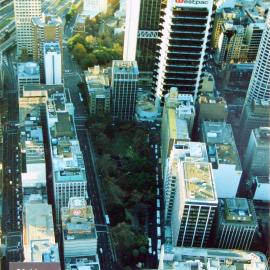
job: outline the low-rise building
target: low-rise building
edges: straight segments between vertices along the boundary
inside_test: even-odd
[[[213,95],[209,94],[203,94],[199,96],[198,101],[198,108],[197,113],[198,121],[199,123],[203,121],[224,121],[226,122],[228,115],[228,109],[226,101],[223,97],[217,97]]]
[[[24,204],[23,219],[24,230],[23,231],[24,256],[26,262],[59,262],[59,256],[58,245],[55,241],[54,226],[53,221],[52,206],[47,204],[40,201],[31,201],[31,199],[26,203]]]
[[[252,187],[251,189],[252,193],[252,197],[254,201],[259,201],[270,202],[270,195],[269,197],[270,191],[270,176],[252,176],[250,180],[251,182]]]
[[[235,197],[237,193],[242,173],[242,169],[238,153],[235,142],[231,125],[224,122],[215,122],[203,121],[201,125],[201,135],[202,139],[207,145],[208,154],[209,160],[212,164],[213,168],[213,172],[215,179],[217,194],[218,198],[226,198]]]
[[[162,171],[163,171],[167,159],[174,144],[178,141],[190,141],[190,138],[193,127],[195,115],[195,111],[193,99],[192,95],[184,94],[178,94],[177,88],[171,88],[170,92],[165,97],[165,105],[163,111],[162,121],[161,128],[161,149],[162,167]]]
[[[109,74],[108,70],[105,69],[101,70],[99,66],[96,66],[92,68],[88,68],[88,70],[84,72],[85,74],[85,80],[87,85],[87,89],[88,93],[87,98],[88,109],[90,116],[99,115],[103,115],[110,112],[110,103],[111,91],[109,79]]]
[[[236,270],[240,269],[253,270],[267,270],[268,267],[266,258],[264,254],[257,252],[247,252],[239,250],[217,249],[203,248],[194,248],[174,247],[165,244],[162,250],[160,257],[158,269],[161,270],[204,270]]]
[[[24,63],[18,63],[17,67],[18,81],[18,86],[19,94],[21,94],[24,85],[29,84],[39,84],[40,82],[40,69],[38,64],[33,62],[28,62]]]
[[[255,212],[254,207],[252,201],[248,200],[244,198],[228,198],[226,199],[222,199],[219,201],[218,212],[217,228],[216,245],[219,248],[237,249],[244,250],[249,250],[251,245],[258,226]]]

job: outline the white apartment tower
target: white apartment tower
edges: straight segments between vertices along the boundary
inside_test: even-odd
[[[264,30],[261,40],[256,60],[248,90],[245,103],[247,104],[251,104],[252,100],[257,99],[270,99],[270,65],[269,67],[270,59],[270,13],[266,20],[266,27]]]
[[[185,93],[192,94],[196,97],[198,90],[204,62],[205,53],[208,45],[210,24],[212,12],[213,0],[206,1],[202,0],[195,1],[193,0],[168,0],[166,6],[162,12],[161,19],[160,42],[157,49],[158,51],[156,66],[154,72],[152,90],[156,98],[156,105],[158,106],[162,103],[164,95],[168,92],[171,87],[177,87],[180,93]]]
[[[19,55],[21,54],[23,49],[27,50],[27,54],[31,55],[33,54],[33,50],[32,27],[32,18],[37,17],[41,17],[41,0],[14,0],[14,7],[15,17],[16,29],[17,47],[17,51]]]
[[[135,61],[137,45],[138,28],[140,11],[140,0],[127,0],[126,13],[125,28],[124,45],[123,60],[126,61]]]
[[[62,83],[62,69],[61,50],[59,44],[60,43],[44,43],[44,57],[45,77],[45,81],[47,85],[51,85],[60,84]]]

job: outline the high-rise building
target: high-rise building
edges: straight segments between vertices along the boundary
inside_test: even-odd
[[[244,157],[243,161],[243,167],[247,175],[260,176],[269,176],[270,170],[269,172],[270,158],[270,127],[260,127],[252,130]]]
[[[83,3],[83,10],[82,15],[85,16],[89,17],[91,19],[95,17],[99,14],[102,13],[106,13],[107,9],[107,1],[109,0],[84,0]]]
[[[59,44],[60,43],[44,43],[44,59],[45,77],[45,81],[47,85],[54,85],[61,84],[62,82],[62,57],[61,50]]]
[[[32,24],[31,22],[34,17],[41,17],[41,0],[14,0],[14,5],[15,18],[16,28],[17,50],[17,51],[19,55],[23,52],[21,51],[24,50],[30,55],[34,54],[33,53],[33,41],[32,37],[33,35],[32,28]]]
[[[244,39],[245,29],[243,25],[236,25],[232,23],[225,22],[221,27],[221,33],[219,39],[215,57],[216,61],[219,65],[223,67],[224,65],[232,63],[237,62],[240,60],[242,44]]]
[[[254,68],[247,93],[245,104],[251,104],[253,99],[263,99],[270,100],[270,69],[267,68],[270,60],[270,49],[269,51],[270,43],[270,13],[266,20],[266,26],[263,32],[255,64]]]
[[[63,207],[61,211],[62,223],[63,248],[64,252],[65,263],[67,263],[73,258],[80,259],[78,258],[96,257],[97,251],[97,236],[92,206],[87,205],[86,201],[84,197],[71,197],[67,207]]]
[[[63,27],[63,23],[60,17],[56,16],[48,15],[43,14],[42,18],[36,17],[32,19],[33,35],[33,61],[40,63],[41,82],[45,82],[44,59],[44,43],[53,42],[58,42],[61,50],[62,50],[62,43]]]
[[[104,69],[102,70],[101,71],[100,66],[96,66],[93,68],[88,68],[88,70],[84,72],[85,75],[85,79],[87,86],[88,93],[87,98],[88,107],[89,113],[91,116],[96,115],[103,115],[110,112],[110,104],[111,90],[109,80],[109,75],[108,70]]]
[[[251,104],[245,104],[242,112],[239,131],[240,130],[241,131],[239,140],[239,144],[241,153],[245,151],[252,129],[258,128],[261,127],[269,127],[270,125],[270,100],[258,100],[256,99],[251,102]]]
[[[112,106],[113,118],[116,120],[133,120],[135,115],[135,110],[137,90],[137,85],[139,72],[138,67],[136,61],[128,61],[114,60],[112,66],[112,84],[111,82],[112,89]]]
[[[156,97],[156,105],[160,106],[160,100],[162,105],[164,95],[168,92],[171,87],[177,87],[180,93],[192,94],[196,98],[201,78],[205,54],[207,46],[212,12],[213,0],[205,1],[182,1],[168,0],[166,5],[162,12],[161,20],[160,41],[157,47],[158,54],[153,77],[153,85],[152,90]]]
[[[126,9],[125,33],[124,40],[123,60],[126,61],[135,61],[136,59],[137,38],[138,34],[139,15],[140,13],[140,0],[127,0]]]
[[[219,248],[238,249],[245,250],[249,250],[253,240],[256,231],[258,226],[255,212],[254,207],[252,202],[244,198],[229,198],[225,199],[221,199],[219,202],[218,211],[216,245]]]
[[[56,213],[56,221],[59,226],[60,223],[61,207],[67,207],[70,197],[87,197],[87,184],[83,157],[77,137],[74,122],[74,108],[62,85],[53,85],[55,86],[50,86],[49,95],[47,102],[47,120],[50,152],[52,167],[52,182],[54,193],[54,197]]]
[[[27,84],[39,84],[40,82],[40,69],[38,64],[33,62],[28,62],[24,63],[18,63],[17,67],[18,79],[18,88],[20,96],[22,94],[23,86]]]
[[[186,161],[177,160],[176,169],[176,174],[175,195],[173,204],[171,220],[172,242],[173,246],[202,247],[206,245],[208,240],[218,202],[215,187],[215,181],[213,175],[211,163],[206,162]]]
[[[218,198],[227,198],[236,197],[238,189],[242,173],[242,168],[237,148],[235,142],[233,133],[231,125],[224,122],[217,122],[203,121],[201,125],[201,135],[202,139],[207,145],[208,154],[209,160],[212,164],[215,181],[216,190]]]
[[[136,58],[140,72],[140,77],[149,75],[152,81],[152,75],[154,67],[154,60],[156,53],[156,45],[158,41],[158,34],[160,19],[161,4],[162,0],[141,0],[140,7],[139,23],[138,30],[137,43]]]
[[[170,225],[172,214],[174,214],[173,211],[174,200],[176,191],[176,185],[178,185],[178,161],[208,162],[208,157],[205,143],[196,142],[180,141],[180,140],[175,142],[171,149],[169,157],[166,159],[164,167],[164,184],[163,191],[164,189],[165,221],[166,225]]]

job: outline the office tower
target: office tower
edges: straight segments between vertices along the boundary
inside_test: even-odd
[[[112,64],[112,106],[113,118],[116,120],[124,120],[128,121],[134,119],[135,108],[137,91],[137,85],[139,72],[138,67],[136,61],[127,61],[115,60]]]
[[[16,28],[17,50],[18,54],[21,55],[22,51],[24,50],[30,55],[34,54],[33,53],[33,43],[32,34],[33,36],[32,28],[32,24],[31,22],[33,17],[41,17],[41,0],[15,0],[14,3],[14,8]]]
[[[59,44],[60,43],[44,43],[44,61],[45,77],[45,81],[47,85],[54,85],[61,84],[62,82],[62,57],[61,50]]]
[[[249,186],[250,184],[250,188],[248,191],[254,201],[257,201],[269,203],[270,201],[270,195],[269,197],[270,191],[270,177],[269,175],[267,176],[253,176],[249,177],[248,182]]]
[[[152,90],[156,97],[156,103],[158,107],[160,104],[163,105],[163,96],[168,92],[171,87],[177,87],[180,93],[192,94],[196,98],[200,81],[208,39],[210,25],[212,12],[213,1],[198,1],[194,4],[193,1],[181,1],[169,0],[166,6],[162,12],[163,13],[160,34],[160,42],[157,47],[158,53],[157,60],[153,77],[153,85]]]
[[[59,256],[58,245],[55,241],[54,225],[53,221],[52,206],[41,200],[38,201],[37,202],[33,196],[33,201],[30,197],[30,201],[26,202],[24,206],[23,213],[24,219],[23,223],[24,249],[25,262],[60,262]]]
[[[95,17],[99,14],[102,13],[106,13],[107,11],[107,0],[84,0],[83,3],[83,8],[82,15],[87,16],[91,19]]]
[[[247,143],[252,130],[253,129],[261,127],[269,127],[270,125],[270,100],[259,100],[255,99],[250,103],[252,104],[245,104],[242,112],[239,131],[240,129],[240,133],[239,144],[240,148],[239,148],[242,153],[246,150]],[[248,99],[247,97],[246,102]]]
[[[55,85],[48,88],[47,111],[48,138],[52,168],[52,172],[51,181],[53,186],[56,215],[56,224],[60,224],[61,207],[67,207],[70,197],[87,197],[87,184],[83,157],[77,137],[74,122],[74,108],[62,85]]]
[[[164,163],[164,173],[163,177],[164,181],[163,187],[164,193],[164,203],[165,223],[170,226],[171,219],[173,212],[173,208],[176,190],[176,185],[178,185],[178,162],[190,161],[197,162],[208,162],[208,157],[205,143],[195,142],[181,141],[179,140],[174,143],[168,157]]]
[[[99,269],[99,265],[97,255],[97,236],[94,217],[93,210],[91,205],[87,205],[86,201],[84,197],[70,197],[67,207],[63,207],[61,211],[62,223],[62,231],[63,243],[64,259],[66,267],[67,267],[74,262],[84,261],[88,259],[93,261],[93,266],[85,269]]]
[[[62,43],[63,27],[63,23],[61,18],[57,16],[43,14],[42,18],[36,17],[32,19],[33,33],[33,61],[40,63],[41,82],[45,82],[44,59],[44,43],[53,42],[58,42],[62,52]]]
[[[216,246],[219,248],[234,249],[249,250],[253,240],[253,238],[258,227],[257,220],[254,208],[252,201],[248,200],[244,198],[227,198],[219,200],[218,213],[217,227]]]
[[[235,197],[237,193],[242,173],[242,169],[238,153],[235,142],[231,125],[224,122],[214,122],[204,121],[201,125],[201,135],[202,141],[206,143],[207,147],[209,160],[212,164],[215,181],[216,190],[218,198],[226,198]]]
[[[266,28],[265,23],[261,22],[256,22],[249,24],[247,27],[245,37],[245,42],[246,42],[248,47],[247,56],[247,60],[248,62],[252,62],[256,60],[256,58],[258,51],[260,42],[262,37],[263,31]]]
[[[266,20],[266,27],[263,32],[254,68],[249,86],[247,93],[245,104],[251,104],[252,100],[257,99],[270,99],[270,69],[267,68],[270,60],[270,49],[269,51],[270,43],[270,13]]]
[[[27,84],[39,84],[40,82],[40,69],[38,64],[33,62],[27,62],[25,63],[18,63],[17,67],[18,79],[18,86],[19,94],[21,94],[23,89],[23,86]]]
[[[123,60],[126,61],[135,61],[136,59],[137,38],[138,34],[139,15],[140,13],[140,0],[127,0],[126,11],[125,30],[124,43]]]
[[[160,19],[161,4],[161,0],[141,0],[140,6],[140,10],[138,32],[137,43],[136,58],[140,72],[140,77],[146,78],[149,76],[151,82],[152,80],[152,75],[154,67],[154,60],[156,53],[156,45],[158,41],[158,34]]]
[[[173,246],[202,247],[206,245],[208,240],[218,202],[215,187],[215,182],[213,175],[211,163],[191,161],[184,161],[178,160],[177,164],[175,164],[176,168],[176,174],[175,195],[173,204],[171,220],[172,242]]]
[[[270,158],[270,127],[260,127],[252,130],[244,157],[243,167],[247,175],[260,176],[269,176],[270,170],[269,172]]]
[[[101,70],[100,66],[96,66],[92,68],[88,68],[88,70],[84,72],[85,76],[85,80],[87,85],[87,99],[88,109],[90,116],[97,115],[105,115],[105,114],[110,112],[110,104],[111,90],[109,80],[109,71],[105,69]]]
[[[243,25],[236,25],[232,23],[228,22],[225,22],[221,27],[221,33],[219,38],[218,45],[216,52],[215,59],[216,63],[223,67],[231,63],[237,62],[240,60],[242,44],[244,39],[245,29]]]
[[[163,171],[166,161],[174,144],[178,141],[190,141],[190,137],[192,132],[195,115],[195,111],[193,99],[192,95],[178,94],[177,88],[171,88],[169,93],[165,97],[165,104],[163,112],[161,128],[161,145],[162,171]]]
[[[239,269],[266,270],[268,264],[267,259],[265,255],[259,252],[249,251],[249,252],[238,250],[232,250],[213,248],[192,248],[176,247],[172,248],[171,244],[165,244],[159,257],[159,263],[158,270],[226,270]]]

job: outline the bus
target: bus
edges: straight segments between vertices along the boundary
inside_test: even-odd
[[[105,215],[105,221],[107,225],[111,225],[110,224],[109,216],[107,215]]]
[[[157,228],[157,238],[161,238],[161,229],[159,225]]]
[[[81,102],[83,102],[83,98],[81,93],[79,93],[79,97]]]

